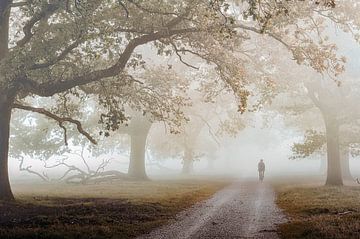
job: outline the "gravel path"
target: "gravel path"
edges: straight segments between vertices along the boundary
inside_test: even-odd
[[[276,225],[285,221],[285,217],[274,203],[275,195],[270,185],[265,183],[251,182],[237,182],[218,192],[210,199],[202,203],[200,203],[178,215],[175,221],[150,233],[150,234],[138,237],[144,239],[158,239],[162,238],[166,239],[209,238],[260,238],[273,239],[278,238],[276,231]]]

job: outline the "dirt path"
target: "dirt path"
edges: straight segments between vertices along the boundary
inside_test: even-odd
[[[237,182],[215,194],[212,198],[202,203],[196,205],[192,208],[180,214],[176,221],[139,238],[158,239],[162,238],[166,239],[209,238],[263,238],[269,239],[278,238],[275,230],[277,224],[285,221],[285,218],[274,202],[275,196],[271,186],[265,183],[251,182]]]

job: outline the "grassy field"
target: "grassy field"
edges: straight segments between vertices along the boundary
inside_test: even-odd
[[[293,238],[309,238],[318,239],[330,238],[337,239],[341,238],[345,239],[360,238],[360,186],[355,186],[333,187],[321,186],[321,184],[311,184],[313,185],[291,186],[277,185],[277,203],[279,207],[283,209],[289,220],[287,223],[279,225],[279,233],[282,238],[290,239]]]
[[[179,212],[202,200],[207,198],[226,185],[228,181],[211,181],[203,179],[191,180],[164,180],[144,182],[117,182],[93,185],[35,184],[19,184],[13,185],[17,202],[9,204],[0,203],[0,239],[13,238],[103,238],[131,238],[149,231],[169,221]]]

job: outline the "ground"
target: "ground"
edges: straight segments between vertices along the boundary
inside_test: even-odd
[[[255,181],[243,181],[236,182],[229,186],[218,192],[210,199],[204,202],[198,204],[178,215],[175,221],[139,238],[144,239],[193,239],[222,238],[226,239],[239,238],[256,238],[273,239],[278,238],[276,231],[276,227],[277,223],[284,222],[285,218],[274,202],[275,195],[270,185],[266,183],[262,183]]]
[[[321,238],[345,239],[360,238],[360,190],[359,186],[351,186],[335,187],[323,186],[319,183],[317,184],[310,184],[298,186],[286,186],[282,185],[277,187],[277,203],[281,209],[285,212],[288,218],[288,222],[283,224],[279,225],[278,229],[279,233],[282,238],[310,238],[314,239]]]
[[[160,180],[145,182],[116,182],[104,184],[90,185],[39,184],[34,185],[27,183],[13,185],[17,203],[0,203],[0,238],[4,239],[9,238],[117,238],[132,238],[141,234],[146,233],[170,220],[179,212],[202,200],[206,199],[225,186],[229,182],[222,180],[193,179],[189,180]]]
[[[157,180],[145,182],[126,182],[116,181],[112,183],[89,185],[35,184],[14,184],[14,191],[17,198],[17,203],[0,203],[0,238],[135,238],[170,238],[174,239],[199,238],[261,238],[272,239],[280,237],[293,239],[300,238],[360,238],[360,186],[328,187],[323,186],[314,179],[300,185],[296,180],[282,179],[283,180],[262,183],[254,181],[239,181],[229,185],[229,180],[191,178],[187,180]]]

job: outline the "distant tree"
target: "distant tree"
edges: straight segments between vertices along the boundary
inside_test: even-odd
[[[237,136],[239,132],[245,128],[246,124],[249,120],[249,116],[245,114],[239,114],[238,109],[233,102],[232,96],[225,94],[214,96],[209,103],[208,98],[210,91],[203,91],[207,93],[203,95],[199,92],[194,92],[190,93],[191,99],[193,103],[190,107],[185,108],[184,112],[188,120],[186,124],[180,125],[178,134],[164,134],[160,127],[151,135],[150,150],[156,159],[166,158],[181,159],[182,163],[182,174],[191,174],[194,169],[194,163],[204,157],[206,157],[213,163],[216,152],[220,145],[221,138],[228,136]],[[224,104],[228,106],[225,109]]]
[[[325,83],[307,86],[309,98],[320,111],[325,123],[325,132],[317,132],[311,131],[307,133],[304,144],[295,144],[293,149],[298,156],[305,157],[321,149],[325,143],[328,160],[328,177],[327,184],[342,184],[342,177],[348,179],[352,178],[350,173],[349,164],[349,154],[356,155],[358,150],[357,148],[360,142],[358,135],[360,126],[358,122],[360,118],[360,113],[357,109],[356,103],[359,99],[358,95],[359,83],[352,83],[348,81],[343,81],[342,86],[338,86],[326,85]]]

